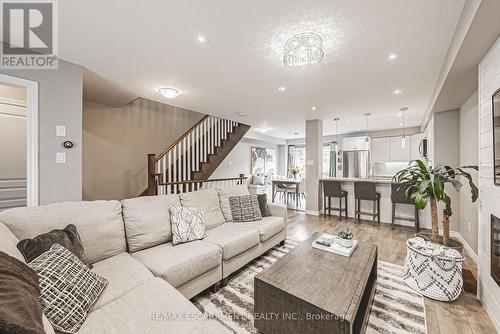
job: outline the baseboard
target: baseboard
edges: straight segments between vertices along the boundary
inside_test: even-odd
[[[500,332],[500,317],[498,317],[500,306],[495,303],[495,297],[488,288],[485,282],[480,282],[480,287],[481,291],[479,296],[485,310],[492,322],[497,331]]]
[[[320,212],[319,211],[311,210],[307,210],[306,209],[305,214],[309,215],[318,216],[320,215]]]
[[[450,237],[452,237],[458,239],[463,245],[465,250],[470,257],[474,262],[477,266],[479,261],[478,259],[478,256],[473,250],[463,237],[461,235],[458,231],[450,231]]]

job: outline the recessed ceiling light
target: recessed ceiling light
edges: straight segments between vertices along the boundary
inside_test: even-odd
[[[312,106],[311,109],[313,111],[315,111],[317,109],[316,106]]]
[[[175,98],[181,93],[179,89],[172,87],[159,87],[155,88],[156,92],[160,94],[166,98],[171,99]]]
[[[402,90],[401,89],[397,89],[392,92],[392,93],[396,95],[403,93],[402,92]]]
[[[402,115],[401,111],[399,114],[398,112],[398,117],[401,117]]]
[[[399,58],[400,54],[398,53],[394,53],[396,52],[389,54],[388,59],[390,60],[394,60],[398,58]]]
[[[208,36],[202,35],[198,35],[197,37],[197,41],[204,44],[209,43],[209,39]]]
[[[281,86],[277,89],[282,92],[285,91],[286,91],[287,88],[285,86]]]

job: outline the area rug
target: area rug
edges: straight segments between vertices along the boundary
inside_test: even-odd
[[[253,288],[254,276],[267,268],[298,245],[297,241],[287,239],[284,247],[276,246],[232,275],[227,286],[213,294],[207,293],[201,294],[193,299],[194,304],[208,317],[215,319],[231,331],[235,333],[258,333],[253,324],[253,301],[254,292]],[[376,290],[366,333],[426,334],[425,310],[423,297],[406,286],[402,280],[402,267],[384,262],[378,261],[378,277]]]

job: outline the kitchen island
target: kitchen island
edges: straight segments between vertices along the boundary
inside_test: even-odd
[[[380,217],[381,223],[391,223],[391,214],[392,210],[391,195],[391,178],[377,177],[364,178],[334,177],[320,178],[319,187],[319,201],[321,210],[319,214],[323,214],[323,182],[333,180],[342,182],[342,190],[347,191],[348,195],[347,199],[348,203],[348,217],[355,218],[354,211],[355,206],[354,191],[354,182],[359,181],[366,181],[376,183],[376,190],[380,195]],[[414,208],[410,205],[396,204],[396,216],[412,218],[414,215]],[[423,210],[419,210],[420,228],[431,228],[429,206]],[[368,201],[361,201],[361,211],[371,212],[372,208],[372,202]],[[414,222],[396,219],[395,225],[414,226]],[[338,198],[331,198],[332,207],[338,207]],[[331,211],[332,217],[338,216],[338,211]],[[371,217],[361,215],[361,219],[371,219]]]

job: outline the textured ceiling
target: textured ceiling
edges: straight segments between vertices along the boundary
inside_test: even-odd
[[[105,88],[90,90],[89,95],[119,94],[116,87],[124,87],[129,93],[205,113],[238,120],[268,130],[266,134],[287,138],[303,136],[305,119],[319,118],[324,120],[326,134],[334,133],[333,118],[340,117],[339,130],[344,133],[366,128],[363,112],[371,112],[369,126],[371,130],[397,128],[402,121],[397,112],[401,106],[409,106],[406,121],[408,126],[419,125],[428,105],[465,0],[344,0],[204,1],[182,0],[154,1],[110,0],[65,0],[59,2],[60,57],[86,67],[95,76],[112,83],[113,89],[108,93]],[[321,34],[325,41],[325,57],[322,63],[304,70],[291,70],[282,64],[281,45],[291,34],[310,29]],[[182,95],[172,101],[164,99],[152,90],[157,85],[172,85],[182,90]],[[201,33],[210,37],[210,44],[199,44],[195,38]],[[400,52],[400,58],[394,61],[386,60],[390,52]],[[392,90],[403,89],[403,94],[393,95]],[[277,90],[282,84],[288,88],[284,93]],[[238,117],[235,113],[244,113],[245,117]]]

